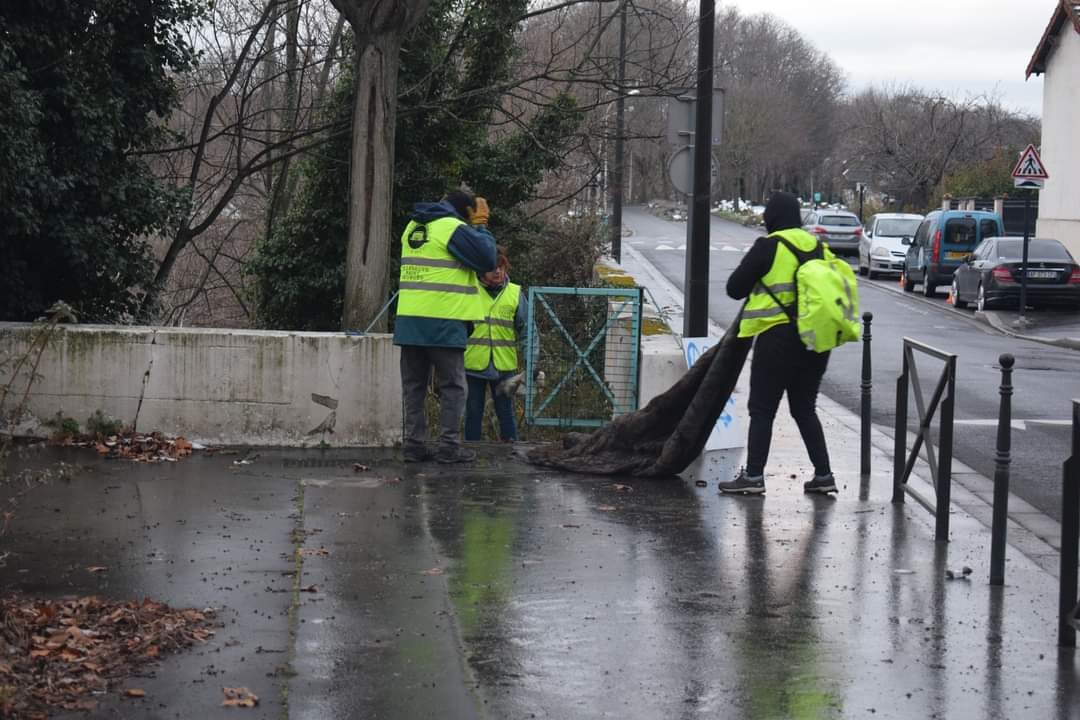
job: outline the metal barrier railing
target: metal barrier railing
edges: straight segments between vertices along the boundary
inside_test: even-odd
[[[1076,647],[1076,631],[1080,625],[1080,605],[1078,601],[1078,554],[1080,550],[1080,399],[1072,401],[1072,430],[1071,457],[1063,464],[1063,491],[1059,602],[1059,646]]]
[[[894,448],[893,503],[904,503],[905,490],[936,516],[935,538],[936,542],[948,542],[955,396],[956,364],[957,356],[905,337],[903,341],[903,361],[901,374],[897,379]],[[916,351],[943,360],[944,366],[928,404],[924,400],[921,384],[914,357]],[[936,496],[933,503],[906,484],[924,443]],[[914,391],[919,427],[911,454],[907,453],[908,390],[910,384]],[[936,455],[930,433],[931,423],[940,403],[938,450]]]

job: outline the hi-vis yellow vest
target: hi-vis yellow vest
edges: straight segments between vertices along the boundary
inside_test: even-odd
[[[484,293],[491,301],[485,320],[477,323],[468,343],[465,353],[465,369],[473,371],[483,371],[487,369],[493,357],[495,368],[501,372],[517,371],[518,366],[517,343],[514,321],[521,293],[520,285],[508,282],[501,292],[495,298],[490,298],[490,294]]]
[[[423,224],[411,220],[401,237],[402,250],[397,315],[468,321],[482,320],[486,315],[486,293],[482,292],[476,273],[462,264],[448,251],[448,244],[453,233],[464,222],[455,217],[445,217]]]
[[[796,299],[795,273],[799,265],[797,258],[782,245],[778,243],[771,268],[752,290],[750,297],[743,310],[739,327],[738,337],[753,337],[771,328],[791,321],[788,312],[777,304],[764,288],[767,287],[777,299],[787,307],[792,307]],[[819,240],[798,227],[774,232],[770,236],[781,235],[801,251],[812,252]],[[831,257],[831,251],[824,247],[826,258]]]

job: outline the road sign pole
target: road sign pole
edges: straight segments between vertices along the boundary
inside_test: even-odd
[[[1024,192],[1025,197],[1024,210],[1024,230],[1022,250],[1021,277],[1019,309],[1018,322],[1023,323],[1025,319],[1026,300],[1028,276],[1027,269],[1028,265],[1030,234],[1030,222],[1031,196],[1034,191],[1029,189]]]
[[[702,337],[708,335],[709,245],[711,181],[712,102],[706,102],[713,94],[714,0],[701,0],[700,7],[697,71],[697,96],[693,165],[693,181],[691,205],[689,209],[689,234],[686,257],[684,337]]]

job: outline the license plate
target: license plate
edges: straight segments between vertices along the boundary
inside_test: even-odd
[[[946,253],[946,258],[950,260],[960,260],[964,258],[967,254],[966,252],[961,252],[951,251]]]
[[[1035,279],[1055,279],[1057,275],[1056,271],[1045,271],[1029,270],[1027,273],[1027,277]]]

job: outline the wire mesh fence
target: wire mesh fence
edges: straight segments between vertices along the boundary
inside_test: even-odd
[[[525,422],[530,426],[561,429],[597,427],[637,408],[642,296],[641,288],[580,288],[539,287],[530,289],[525,398]]]

